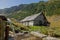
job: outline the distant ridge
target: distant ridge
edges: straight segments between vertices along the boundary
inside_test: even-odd
[[[18,6],[14,6],[10,8],[0,9],[0,14],[4,14],[8,15],[8,17],[12,18],[10,17],[20,20],[28,16],[39,13],[43,8],[44,13],[48,16],[56,15],[60,15],[60,1],[57,1],[53,0],[53,2],[49,1],[46,2],[42,1],[41,1],[37,3],[26,4],[22,4]]]

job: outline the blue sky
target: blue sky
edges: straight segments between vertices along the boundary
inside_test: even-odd
[[[10,6],[15,6],[21,4],[26,4],[33,3],[41,1],[42,0],[0,0],[0,9],[7,8],[12,7]],[[46,1],[47,0],[45,0],[45,1]]]

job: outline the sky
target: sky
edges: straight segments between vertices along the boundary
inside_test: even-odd
[[[14,6],[22,4],[26,4],[35,3],[40,1],[42,0],[0,0],[0,9],[8,8]],[[45,1],[47,0],[43,0]]]

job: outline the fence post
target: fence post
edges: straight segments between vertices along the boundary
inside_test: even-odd
[[[9,26],[7,25],[5,29],[5,40],[8,40],[9,34]]]
[[[4,40],[4,28],[5,30],[3,20],[0,18],[0,40]]]
[[[5,16],[1,15],[0,16],[0,40],[5,40],[5,35],[6,37],[5,32],[6,34],[5,30],[7,23],[6,25],[7,18]],[[7,31],[7,33],[8,33],[8,32]]]

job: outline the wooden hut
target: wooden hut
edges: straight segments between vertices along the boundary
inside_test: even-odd
[[[43,12],[40,12],[40,13],[29,16],[20,21],[23,25],[30,26],[49,26],[49,23],[46,18]]]

